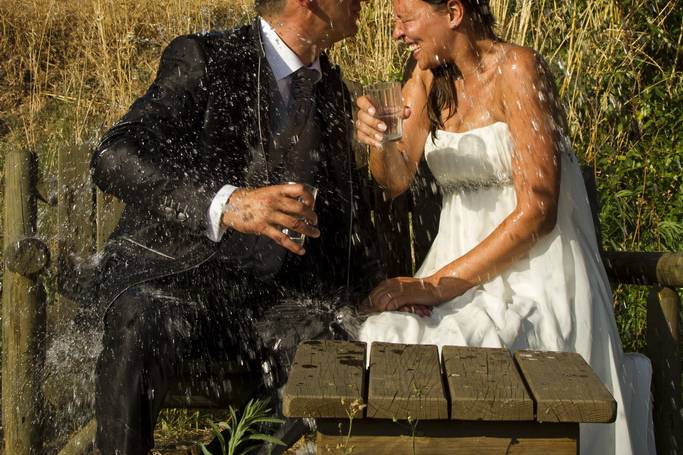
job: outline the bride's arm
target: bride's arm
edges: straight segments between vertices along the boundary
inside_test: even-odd
[[[509,53],[509,61],[502,64],[500,81],[496,84],[497,98],[502,104],[502,114],[509,127],[514,145],[512,158],[513,182],[517,200],[516,207],[488,237],[463,256],[450,263],[432,275],[421,279],[402,277],[387,279],[371,292],[370,301],[375,311],[398,310],[409,304],[437,305],[460,295],[469,289],[490,280],[529,252],[538,238],[550,232],[555,227],[560,186],[560,149],[563,143],[564,120],[561,107],[556,98],[550,73],[546,70],[541,60],[531,49],[514,48]]]
[[[370,156],[369,160],[371,173],[378,184],[388,190],[392,198],[402,194],[409,186],[414,178],[419,161],[421,160],[429,128],[429,124],[426,105],[427,101],[427,88],[431,82],[431,72],[421,70],[416,66],[410,78],[405,84],[402,91],[407,115],[403,124],[403,136],[401,140],[381,144],[381,139],[387,126],[374,116],[375,112],[371,102],[366,96],[360,97],[357,102],[359,108],[357,125],[357,136],[360,142],[370,146]]]
[[[560,186],[560,149],[563,143],[564,120],[561,107],[556,96],[551,76],[540,58],[533,50],[525,48],[512,48],[501,66],[501,77],[496,85],[497,97],[501,102],[504,116],[510,130],[514,146],[511,159],[513,184],[516,196],[516,207],[491,234],[469,252],[446,266],[427,279],[429,283],[435,286],[444,301],[461,294],[469,288],[490,280],[526,254],[540,237],[550,232],[555,227]]]

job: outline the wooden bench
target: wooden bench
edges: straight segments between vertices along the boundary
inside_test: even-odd
[[[299,346],[283,395],[283,411],[286,416],[316,418],[318,453],[344,453],[382,455],[457,453],[461,454],[500,453],[577,454],[579,445],[579,423],[610,423],[616,419],[617,403],[580,355],[574,353],[519,351],[512,355],[505,349],[445,346],[440,360],[436,346],[372,343],[369,366],[366,370],[366,344],[359,342],[324,341],[306,341]]]

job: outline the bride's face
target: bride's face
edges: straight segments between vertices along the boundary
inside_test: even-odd
[[[407,44],[419,67],[424,70],[437,67],[447,61],[451,30],[448,9],[435,7],[421,0],[394,0],[395,23],[392,37]]]

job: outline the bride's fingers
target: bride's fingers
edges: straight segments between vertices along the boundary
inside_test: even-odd
[[[371,113],[369,114],[374,114],[375,110],[374,106],[371,101],[368,97],[363,95],[357,98],[356,103],[357,107],[361,110],[359,111],[366,111]]]
[[[387,125],[382,121],[367,113],[362,111],[360,111],[357,116],[357,120],[356,124],[358,129],[372,136],[378,140],[382,139],[387,129]]]
[[[381,147],[381,142],[384,138],[383,134],[377,132],[366,125],[358,121],[356,125],[356,135],[359,142],[372,146],[377,147]]]
[[[415,313],[421,316],[422,317],[430,317],[432,312],[432,310],[430,307],[422,305],[416,305],[414,306],[415,310]]]

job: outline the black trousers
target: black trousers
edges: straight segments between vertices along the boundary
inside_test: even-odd
[[[131,287],[112,304],[105,317],[103,347],[96,369],[96,387],[97,447],[103,455],[118,454],[132,455],[148,453],[154,447],[153,430],[171,382],[176,380],[187,362],[211,362],[242,361],[254,372],[255,381],[261,381],[263,362],[270,362],[270,380],[262,381],[263,393],[269,393],[284,382],[284,372],[298,342],[303,339],[326,337],[335,313],[330,305],[319,300],[301,299],[287,293],[286,287],[269,285],[236,278],[215,277],[205,270]]]

